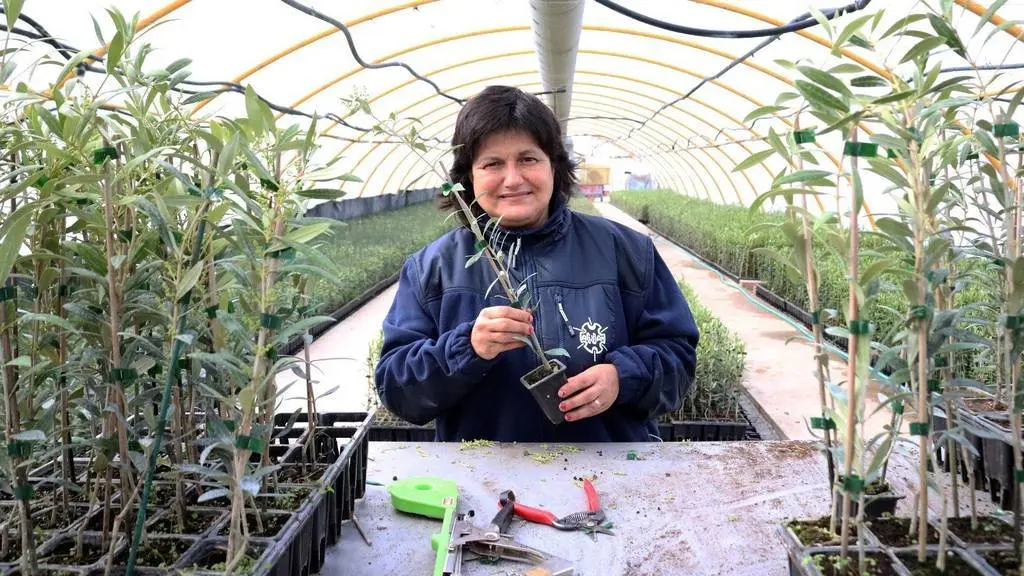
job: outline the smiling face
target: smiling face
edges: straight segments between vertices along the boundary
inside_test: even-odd
[[[553,190],[553,172],[550,160],[529,134],[517,131],[493,133],[482,140],[472,165],[471,175],[474,193],[481,208],[494,218],[501,217],[501,225],[510,228],[535,228],[546,222]]]

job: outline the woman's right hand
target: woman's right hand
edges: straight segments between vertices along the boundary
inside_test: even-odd
[[[492,359],[503,352],[525,346],[524,342],[517,340],[514,336],[521,336],[528,337],[533,331],[533,321],[532,314],[526,311],[508,306],[495,306],[482,309],[476,319],[471,334],[471,344],[477,355],[486,360]]]

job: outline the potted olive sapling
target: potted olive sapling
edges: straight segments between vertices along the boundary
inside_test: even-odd
[[[396,126],[398,120],[394,114],[382,121],[374,116],[367,102],[360,98],[353,98],[348,101],[352,109],[361,111],[375,119],[374,132],[399,140],[416,154],[443,183],[441,187],[442,194],[456,199],[459,207],[451,216],[461,214],[475,240],[474,248],[476,252],[468,257],[466,264],[467,269],[482,259],[487,262],[495,276],[485,294],[486,299],[497,286],[510,306],[530,311],[536,310],[536,303],[531,301],[531,293],[527,291],[529,277],[517,280],[508,267],[518,251],[520,242],[513,242],[506,252],[494,240],[495,235],[500,233],[500,218],[489,218],[484,214],[477,214],[472,207],[476,202],[469,203],[463,197],[464,187],[459,183],[453,183],[438,162],[431,161],[425,154],[429,149],[416,127],[418,120],[411,119],[408,131],[401,131]],[[549,420],[554,424],[564,423],[564,416],[558,406],[561,400],[556,392],[567,382],[567,367],[559,360],[548,356],[570,356],[564,348],[544,349],[535,331],[529,337],[519,336],[515,338],[525,343],[538,359],[538,366],[520,378],[522,385],[529,390]],[[480,219],[487,219],[481,228]]]

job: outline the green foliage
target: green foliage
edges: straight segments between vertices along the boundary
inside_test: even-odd
[[[373,286],[397,273],[407,257],[451,228],[453,221],[445,218],[432,202],[425,202],[391,211],[374,214],[346,221],[336,229],[331,242],[322,248],[323,256],[338,265],[339,275],[330,279],[318,279],[312,283],[309,292],[310,305],[315,306],[319,313],[329,314],[360,295]]]
[[[776,295],[811,312],[806,288],[801,276],[793,276],[794,251],[781,228],[786,220],[784,214],[775,212],[752,212],[743,207],[719,204],[682,195],[670,190],[634,191],[613,191],[612,203],[634,217],[647,219],[651,226],[705,259],[740,277],[760,280]],[[992,282],[991,274],[981,269],[978,261],[965,258],[956,262],[955,276],[960,279],[956,292],[957,305],[964,307],[970,331],[981,338],[994,338],[994,330],[990,322],[995,316],[996,293],[986,288],[985,280]],[[815,264],[819,278],[819,303],[822,308],[834,312],[825,320],[828,326],[845,327],[849,291],[845,265],[824,236],[815,236]],[[871,297],[865,305],[867,319],[874,325],[876,337],[890,343],[902,328],[909,303],[901,288],[902,280],[882,271],[877,275]],[[954,366],[956,377],[973,379],[986,383],[994,383],[994,371],[985,351],[963,350],[955,354]],[[861,266],[862,272],[889,255],[885,252],[886,240],[876,235],[861,237]]]
[[[680,281],[679,285],[694,317],[700,336],[697,352],[697,365],[694,379],[680,409],[674,414],[662,416],[663,421],[680,420],[698,420],[702,421],[725,420],[736,420],[739,416],[739,399],[746,360],[746,351],[742,340],[725,326],[707,307],[702,304],[693,289],[684,281]]]

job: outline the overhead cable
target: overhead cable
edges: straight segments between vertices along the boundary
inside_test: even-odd
[[[407,70],[416,78],[431,85],[439,95],[446,97],[462,105],[466,101],[442,91],[438,85],[431,80],[419,74],[407,64],[396,61],[377,64],[367,63],[359,56],[349,29],[345,24],[334,18],[320,12],[295,0],[280,0],[285,4],[293,8],[323,21],[337,28],[345,35],[351,54],[363,68],[372,69],[378,69],[398,66]]]
[[[34,29],[34,31],[16,27],[12,31],[4,24],[0,24],[0,32],[6,32],[34,40],[42,41],[53,48],[66,60],[70,61],[80,50],[55,38],[37,21],[22,12],[18,18]],[[202,91],[171,87],[172,91],[190,96],[203,95],[213,96],[219,94],[229,92],[245,94],[245,86],[231,81],[200,81],[183,79],[177,82],[184,85],[199,87],[215,86],[216,88]],[[312,119],[314,115],[294,108],[274,103],[257,93],[258,98],[265,103],[273,110],[282,114],[300,116]],[[335,113],[328,113],[317,117],[325,118],[348,128],[364,133],[373,131],[373,129],[351,124]],[[106,70],[83,61],[75,67],[78,76],[87,72],[106,74]],[[105,61],[104,57],[91,54],[86,59],[101,64]],[[564,88],[538,93],[543,94],[564,92]],[[448,143],[436,137],[427,139],[442,144]],[[0,14],[4,13],[4,8],[0,5]],[[460,103],[465,101],[451,97]]]
[[[758,52],[777,40],[787,32],[784,27],[776,28],[777,32],[771,37],[766,39],[743,55],[735,59],[714,75],[702,78],[700,82],[685,94],[659,108],[638,127],[633,128],[627,133],[626,138],[631,137],[634,131],[641,129],[650,121],[663,111],[688,98],[709,82],[718,79],[730,70],[753,56]],[[864,9],[872,0],[858,0],[845,7],[824,10],[826,17],[833,18],[847,12]],[[791,24],[810,20],[812,26],[819,22],[809,13],[805,13],[792,20]],[[597,0],[603,4],[605,0]]]
[[[663,21],[626,8],[610,0],[596,0],[597,3],[628,17],[661,29],[689,35],[704,37],[734,39],[770,37],[797,31],[818,25],[818,20],[810,13],[783,26],[763,29],[741,31],[725,30],[711,30],[675,24]],[[826,19],[831,20],[837,17],[864,9],[872,0],[857,0],[847,5],[836,8],[829,8],[821,10]]]

